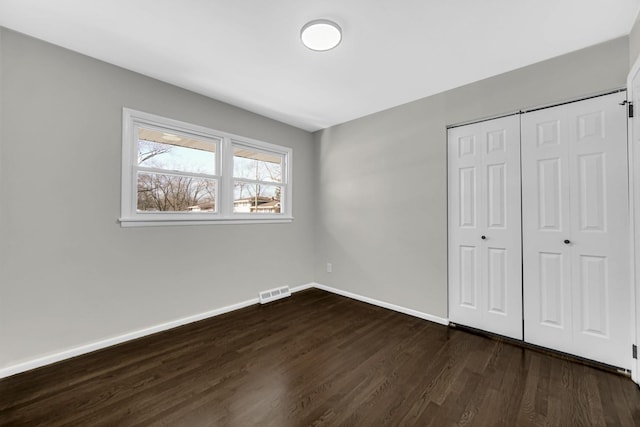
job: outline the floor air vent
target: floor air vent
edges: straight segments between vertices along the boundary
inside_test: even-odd
[[[260,303],[263,304],[279,299],[287,297],[291,295],[289,286],[282,287],[273,289],[260,292]]]

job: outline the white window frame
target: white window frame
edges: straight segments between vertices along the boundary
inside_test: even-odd
[[[121,194],[121,214],[119,221],[122,227],[182,225],[213,224],[281,223],[292,222],[292,152],[291,148],[252,139],[128,108],[123,108],[122,169]],[[216,192],[215,212],[137,212],[137,154],[138,134],[137,130],[139,126],[199,139],[216,144],[216,174],[205,178],[213,178],[218,180]],[[234,146],[240,146],[253,150],[274,154],[283,157],[282,172],[282,182],[269,184],[281,187],[281,213],[233,213],[234,196],[233,153]],[[184,175],[199,176],[189,173]]]

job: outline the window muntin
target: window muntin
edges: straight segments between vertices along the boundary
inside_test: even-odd
[[[237,136],[125,108],[123,112],[123,157],[122,212],[120,220],[122,226],[187,224],[229,222],[291,222],[291,189],[288,179],[291,173],[291,149],[289,148]]]

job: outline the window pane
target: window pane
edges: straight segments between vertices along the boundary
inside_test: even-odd
[[[240,147],[234,147],[234,178],[242,178],[260,181],[277,182],[282,182],[282,169],[283,157],[275,154],[268,154],[254,151]]]
[[[140,128],[138,138],[138,166],[177,171],[215,175],[216,157],[215,159],[216,144],[208,141],[204,141],[144,128]]]
[[[256,184],[236,181],[234,187],[234,204],[233,213],[281,213],[281,198],[282,186]]]
[[[217,187],[217,180],[161,174],[139,172],[137,178],[137,212],[216,212],[215,204]]]

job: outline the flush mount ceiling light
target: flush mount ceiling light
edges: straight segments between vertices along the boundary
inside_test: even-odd
[[[300,35],[303,44],[308,48],[315,51],[326,51],[334,48],[341,42],[342,36],[341,28],[335,22],[324,19],[317,19],[309,22],[302,27]]]

